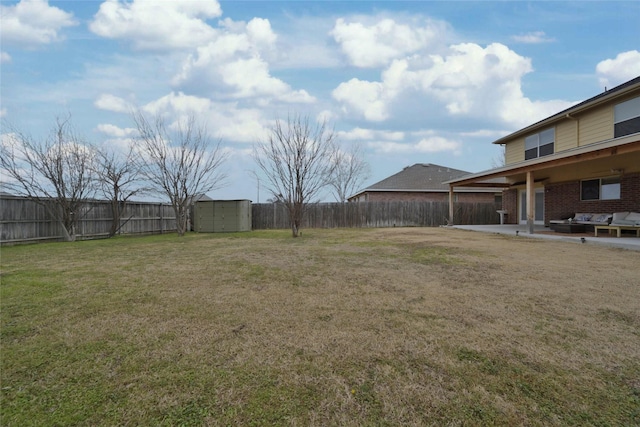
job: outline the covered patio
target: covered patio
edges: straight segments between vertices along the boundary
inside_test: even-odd
[[[612,213],[618,211],[640,211],[640,191],[638,185],[640,181],[640,133],[624,137],[611,139],[563,151],[547,156],[515,163],[449,181],[449,224],[455,224],[455,209],[454,188],[459,187],[501,187],[503,191],[503,212],[505,223],[520,227],[521,233],[534,234],[540,230],[539,226],[549,225],[550,220],[560,220],[578,212],[593,212]],[[601,177],[613,177],[618,180],[620,191],[620,198],[616,200],[584,200],[582,196],[582,181]]]

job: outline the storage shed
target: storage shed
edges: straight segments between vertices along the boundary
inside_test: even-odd
[[[250,231],[252,230],[251,200],[208,200],[195,202],[194,213],[194,231],[199,232],[227,232]]]

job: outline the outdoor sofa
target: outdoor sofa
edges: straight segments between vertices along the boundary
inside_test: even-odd
[[[550,228],[555,231],[564,230],[565,229],[564,225],[569,224],[577,224],[584,225],[584,230],[580,231],[587,231],[591,232],[595,231],[594,227],[597,226],[608,225],[612,221],[613,215],[609,213],[577,213],[567,219],[561,220],[550,220]]]
[[[608,225],[604,224],[595,226],[595,236],[597,237],[599,230],[607,230],[610,234],[612,230],[617,232],[617,237],[621,237],[621,232],[624,230],[628,230],[635,231],[636,237],[640,237],[640,213],[634,212],[617,212],[612,215],[611,221]]]

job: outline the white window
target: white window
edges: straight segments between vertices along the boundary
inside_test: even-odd
[[[581,200],[613,200],[620,199],[621,190],[619,177],[612,177],[608,178],[585,180],[581,181]]]
[[[532,159],[552,154],[554,153],[555,129],[551,128],[525,138],[525,160]]]
[[[640,97],[637,97],[614,106],[614,137],[616,138],[640,132]]]

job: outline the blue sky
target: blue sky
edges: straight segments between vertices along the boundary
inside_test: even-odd
[[[343,149],[359,143],[372,170],[366,187],[415,163],[433,163],[473,172],[491,169],[501,152],[492,141],[640,74],[640,2],[592,1],[567,2],[413,1],[138,1],[2,1],[0,114],[4,120],[36,136],[45,136],[56,117],[70,113],[76,129],[86,140],[118,149],[136,138],[130,114],[132,107],[173,120],[193,112],[230,154],[227,163],[228,185],[209,194],[216,199],[257,199],[257,186],[251,154],[253,145],[263,140],[274,119],[296,113],[327,121],[336,128]],[[269,197],[262,182],[260,202]]]

